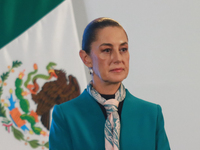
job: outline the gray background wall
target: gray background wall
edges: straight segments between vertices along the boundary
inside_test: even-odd
[[[130,70],[128,78],[124,82],[125,85],[133,95],[151,102],[157,103],[161,105],[163,110],[165,121],[165,126],[172,150],[196,150],[200,149],[200,92],[200,8],[200,0],[192,0],[188,1],[184,0],[142,0],[138,1],[134,0],[125,0],[121,1],[111,0],[74,0],[73,5],[80,42],[84,27],[92,20],[98,17],[110,17],[120,22],[127,32],[129,37],[129,49],[131,57],[130,62]],[[88,74],[88,81],[90,78]]]

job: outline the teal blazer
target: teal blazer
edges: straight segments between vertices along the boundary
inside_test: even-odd
[[[49,146],[50,150],[105,150],[104,131],[105,117],[101,109],[95,99],[89,95],[86,89],[80,96],[72,100],[59,105],[55,105],[53,112],[49,138]],[[120,150],[170,150],[169,143],[165,131],[164,126],[164,122],[162,112],[160,106],[137,98],[130,94],[128,90],[126,90],[126,96],[123,105],[121,115],[120,147]]]

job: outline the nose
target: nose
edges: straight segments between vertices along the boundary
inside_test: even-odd
[[[122,56],[120,52],[118,51],[120,50],[115,50],[112,55],[112,59],[114,63],[120,63],[122,60]]]

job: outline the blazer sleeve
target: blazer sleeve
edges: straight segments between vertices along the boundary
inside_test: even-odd
[[[168,140],[165,130],[164,125],[164,120],[161,107],[158,104],[157,106],[158,114],[157,119],[157,123],[156,138],[156,150],[170,150],[170,146]]]
[[[62,109],[59,105],[55,105],[54,108],[52,116],[52,121],[50,130],[49,141],[49,150],[71,150],[73,149],[72,144],[70,137],[69,133],[70,135],[69,129],[67,123],[64,118],[62,111]]]

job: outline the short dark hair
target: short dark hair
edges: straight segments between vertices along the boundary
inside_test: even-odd
[[[97,32],[99,29],[103,29],[105,27],[111,26],[115,27],[119,27],[123,29],[123,27],[116,21],[110,18],[109,18],[101,17],[103,18],[98,18],[90,22],[86,27],[83,34],[82,41],[82,50],[83,50],[88,54],[90,54],[91,47],[91,43],[95,41],[96,39]],[[126,32],[125,33],[126,35]]]

